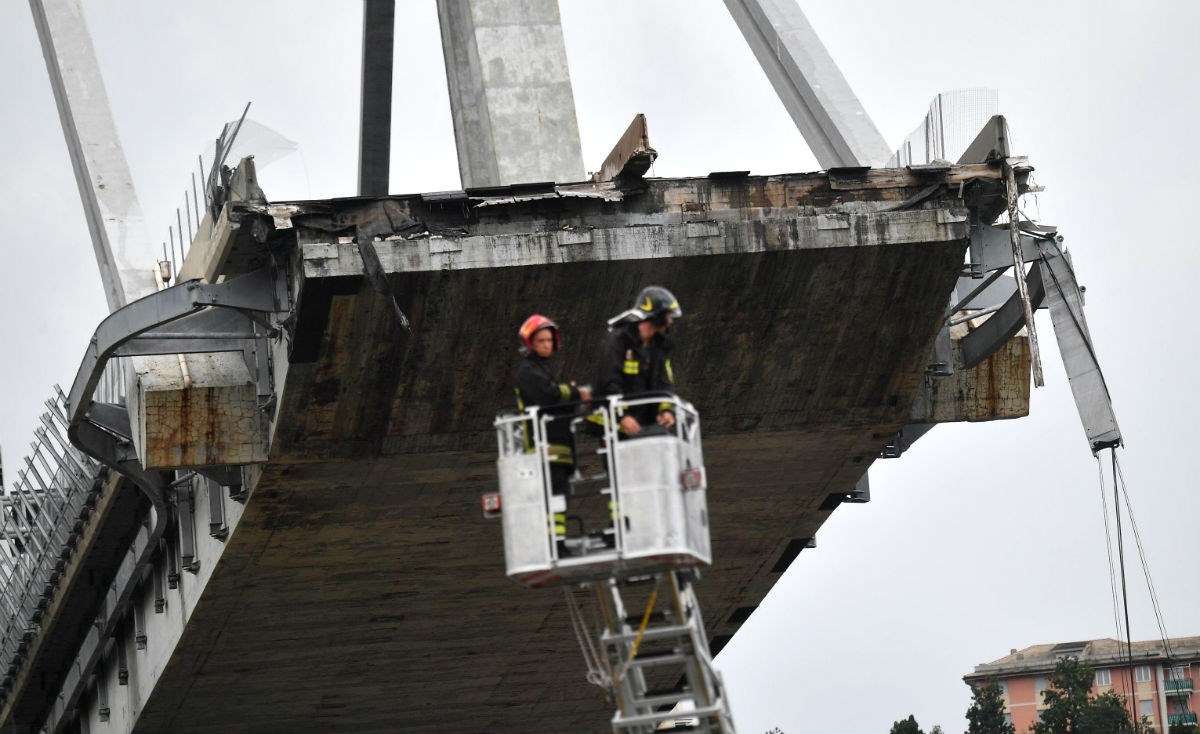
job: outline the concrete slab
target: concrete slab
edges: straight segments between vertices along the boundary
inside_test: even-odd
[[[352,200],[316,208],[297,203],[275,242],[289,241],[302,282],[269,461],[167,666],[145,703],[134,731],[228,731],[233,718],[247,731],[526,732],[601,729],[611,714],[599,690],[589,687],[561,596],[521,590],[503,577],[499,525],[480,518],[477,498],[494,487],[492,415],[510,402],[516,326],[533,309],[550,314],[564,327],[563,373],[588,382],[605,318],[621,310],[645,282],[663,283],[680,296],[686,315],[677,328],[676,370],[680,392],[695,401],[704,415],[715,562],[699,589],[715,645],[730,637],[910,415],[934,336],[967,247],[965,204],[954,195],[899,209],[926,185],[914,179],[853,187],[822,174],[767,179],[647,181],[642,191],[620,191],[620,201],[550,196],[484,206],[482,200],[397,197],[382,211]],[[382,295],[363,274],[362,254],[349,234],[385,220],[394,229],[373,236],[390,292]],[[412,326],[401,329],[388,299],[393,296]]]
[[[640,287],[654,281],[678,294],[686,314],[675,330],[677,386],[703,413],[715,562],[699,587],[713,649],[723,645],[812,538],[899,429],[911,420],[934,338],[967,249],[967,213],[995,211],[995,171],[980,165],[939,172],[856,171],[769,177],[720,177],[552,187],[235,207],[241,223],[227,262],[245,264],[272,252],[290,258],[296,307],[274,352],[278,407],[266,463],[247,472],[248,501],[226,514],[226,539],[209,536],[213,496],[197,495],[189,504],[200,569],[167,593],[165,614],[152,615],[150,650],[128,655],[128,686],[107,666],[97,679],[111,713],[102,729],[98,696],[85,702],[92,732],[526,732],[603,729],[611,713],[600,691],[588,685],[561,595],[524,590],[504,578],[499,525],[480,518],[479,495],[495,488],[493,415],[510,404],[518,324],[533,310],[553,315],[564,331],[561,372],[589,382],[606,318],[626,308]],[[1020,343],[988,372],[963,372],[925,401],[937,421],[1016,413],[1022,396]],[[363,247],[369,237],[383,272],[366,275]]]

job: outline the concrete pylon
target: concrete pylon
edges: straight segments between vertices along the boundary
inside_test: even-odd
[[[815,31],[794,0],[725,0],[725,4],[782,102],[822,167],[826,169],[844,167],[883,167],[891,156],[891,149],[864,109]]]
[[[585,179],[578,127],[557,0],[437,0],[462,185],[467,188],[550,181],[566,183]]]
[[[392,101],[395,0],[365,0],[363,10],[362,73],[360,103],[360,128],[358,158],[358,196],[385,196],[388,192],[390,161],[391,116]]]
[[[41,44],[95,252],[109,310],[114,311],[127,303],[157,290],[153,272],[158,258],[146,230],[128,166],[118,137],[94,50],[78,0],[29,0]]]

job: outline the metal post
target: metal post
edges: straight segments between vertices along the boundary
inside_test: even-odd
[[[1017,286],[1023,310],[1024,319],[1028,332],[1034,385],[1039,387],[1044,385],[1044,380],[1031,302],[1025,279],[1026,272],[1020,239],[1018,202],[1018,189],[1015,177],[1015,172],[1010,162],[1006,160],[1003,167],[1005,179],[1009,218],[1009,228]]]
[[[199,565],[196,559],[196,542],[194,516],[193,479],[178,484],[174,487],[176,503],[176,514],[179,528],[179,549],[180,567],[184,570],[194,573],[198,571]]]
[[[96,692],[99,720],[102,722],[108,722],[110,715],[110,709],[108,703],[108,694],[106,686],[105,673],[106,666],[105,661],[101,661],[96,667],[95,678]]]
[[[143,606],[138,599],[132,606],[134,631],[134,636],[135,648],[138,650],[145,650],[147,645],[147,639],[144,614]]]
[[[159,540],[158,558],[152,569],[152,589],[154,597],[154,610],[156,614],[164,613],[166,605],[164,586],[164,577],[166,573],[167,558],[169,557],[169,548],[164,538]]]
[[[118,685],[123,686],[128,684],[129,670],[126,648],[123,632],[124,625],[119,625],[114,638],[114,645],[116,649],[117,656],[118,676]]]
[[[209,506],[209,532],[210,536],[223,541],[228,535],[228,528],[226,521],[224,507],[224,489],[219,483],[207,478],[203,478],[199,481],[206,483]]]
[[[358,158],[358,195],[363,196],[385,196],[388,192],[389,183],[394,32],[395,0],[364,0],[363,9],[362,70],[360,106],[360,128]]]

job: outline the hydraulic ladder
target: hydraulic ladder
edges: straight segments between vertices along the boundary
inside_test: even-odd
[[[566,492],[558,494],[553,483],[545,417],[534,407],[496,417],[499,493],[483,497],[484,516],[502,518],[507,576],[528,588],[564,586],[571,622],[588,667],[587,680],[609,691],[617,709],[611,721],[613,734],[651,734],[662,730],[736,734],[722,680],[713,663],[694,585],[701,566],[712,564],[706,500],[707,480],[701,445],[699,416],[694,407],[675,395],[654,394],[639,396],[612,396],[596,411],[604,415],[603,437],[594,449],[603,466],[585,475],[578,466]],[[616,429],[625,410],[669,404],[676,419],[673,427],[626,440]],[[576,532],[566,530],[571,521],[578,523]]]
[[[650,734],[666,722],[676,722],[671,731],[691,731],[709,734],[736,734],[720,676],[713,666],[698,600],[691,584],[696,575],[692,569],[664,572],[635,580],[607,579],[582,585],[593,587],[600,607],[602,632],[598,636],[606,675],[601,676],[610,687],[617,706],[612,722],[613,734]],[[623,586],[627,595],[638,587],[651,587],[644,612],[629,615],[622,593]],[[689,710],[679,704],[692,705]]]

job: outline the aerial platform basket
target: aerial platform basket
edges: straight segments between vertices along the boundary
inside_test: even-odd
[[[548,421],[573,419],[532,407],[521,413],[503,414],[495,420],[499,446],[499,513],[502,519],[507,575],[521,584],[537,587],[608,578],[622,578],[712,563],[699,416],[692,405],[672,394],[632,398],[611,395],[595,412],[604,418],[603,432],[594,456],[577,456],[582,473],[578,469],[564,494],[554,494],[551,479],[552,452],[546,435]],[[622,437],[618,420],[630,409],[651,404],[670,408],[677,420],[671,429],[652,426],[637,437]],[[566,513],[569,528],[577,518],[571,507],[585,502],[588,485],[597,485],[590,493],[608,497],[599,529],[556,534],[555,513]],[[583,419],[572,420],[573,433]]]

